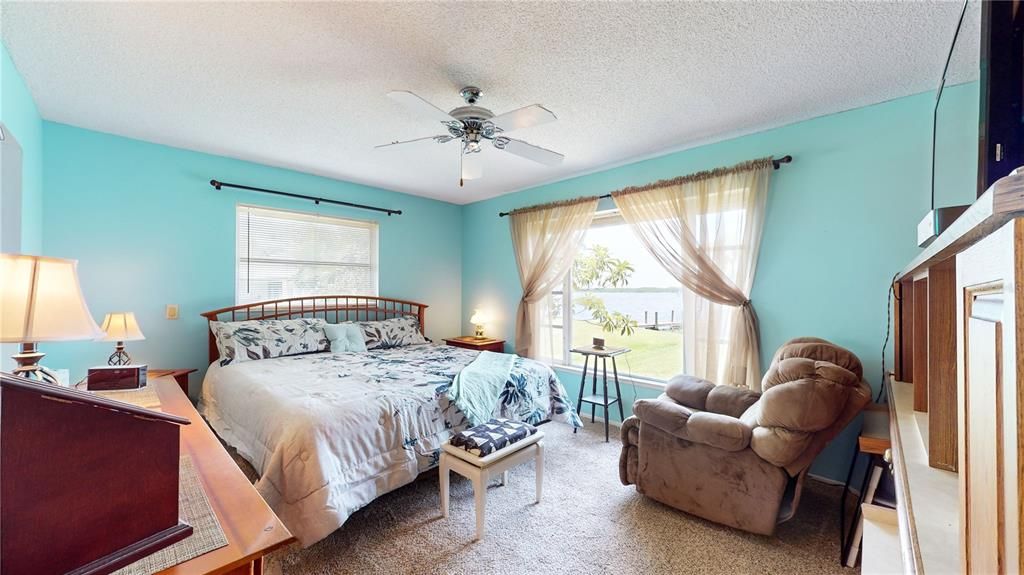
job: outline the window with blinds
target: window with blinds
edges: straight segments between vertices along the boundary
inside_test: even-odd
[[[282,298],[317,295],[377,295],[378,281],[377,243],[378,227],[376,222],[355,220],[297,212],[238,205],[236,220],[236,303],[241,304]]]

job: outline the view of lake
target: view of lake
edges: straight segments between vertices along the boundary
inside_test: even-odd
[[[654,323],[654,315],[657,311],[659,323],[670,323],[673,311],[676,317],[674,321],[679,321],[681,317],[682,303],[681,289],[658,289],[646,288],[628,289],[594,290],[590,292],[603,300],[607,308],[611,311],[617,311],[628,315],[641,324],[645,323],[644,312],[648,313],[646,323]],[[580,306],[576,306],[574,313],[574,319],[583,320],[591,319],[590,314]]]

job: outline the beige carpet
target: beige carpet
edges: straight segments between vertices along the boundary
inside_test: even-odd
[[[617,476],[618,441],[603,443],[603,427],[592,425],[576,436],[564,425],[553,423],[542,426],[546,436],[545,498],[539,506],[533,503],[534,472],[528,464],[512,470],[509,487],[494,485],[488,491],[486,539],[473,543],[475,525],[471,484],[453,473],[450,519],[440,518],[437,472],[424,474],[415,483],[383,496],[352,516],[342,528],[307,550],[294,545],[268,556],[267,573],[275,575],[381,574],[511,574],[544,573],[571,574],[746,573],[783,574],[856,573],[838,566],[837,519],[839,488],[809,480],[796,518],[780,526],[773,538],[750,535],[695,518],[640,496],[634,488],[621,485]]]

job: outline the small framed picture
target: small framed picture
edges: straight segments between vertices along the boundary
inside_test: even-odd
[[[596,349],[604,349],[605,345],[605,340],[602,338],[595,338],[597,337],[593,338],[593,347]]]

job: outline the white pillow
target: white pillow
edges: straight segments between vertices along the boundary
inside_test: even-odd
[[[358,325],[354,323],[343,323],[339,324],[326,324],[325,331],[330,342],[330,350],[333,352],[365,352],[367,350],[362,331]]]

